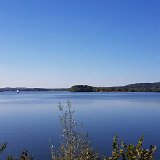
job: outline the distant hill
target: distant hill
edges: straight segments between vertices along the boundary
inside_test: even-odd
[[[69,87],[69,91],[74,92],[160,92],[160,82],[155,82],[157,83],[140,83],[130,84],[125,86],[111,87],[96,87],[84,85],[78,85],[72,86],[70,89]]]
[[[155,82],[157,83],[139,83],[131,84],[124,86],[127,88],[149,88],[147,89],[156,88],[156,89],[160,88],[160,82]]]

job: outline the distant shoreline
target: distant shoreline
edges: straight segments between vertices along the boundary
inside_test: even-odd
[[[95,87],[87,85],[75,85],[69,88],[35,88],[17,87],[14,88],[10,87],[0,88],[0,92],[7,91],[18,91],[16,90],[23,91],[61,91],[78,92],[160,92],[160,82],[156,82],[154,83],[140,83],[130,84],[125,86],[109,87]]]
[[[21,91],[68,91],[68,88],[58,88],[54,89],[42,88],[21,88],[17,87],[15,88],[0,88],[0,92],[9,91],[18,91],[16,90]]]

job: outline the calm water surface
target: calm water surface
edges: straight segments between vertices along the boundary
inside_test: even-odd
[[[68,100],[72,103],[73,108],[76,112],[75,114],[78,121],[83,123],[90,136],[94,146],[103,153],[110,154],[112,143],[112,138],[116,133],[120,139],[124,140],[128,143],[136,143],[138,138],[143,135],[145,136],[144,146],[148,148],[150,144],[156,144],[159,150],[160,146],[160,93],[80,93],[58,92],[21,92],[18,94],[14,92],[0,92],[0,142],[7,142],[8,144],[7,148],[2,156],[2,160],[7,154],[16,155],[20,154],[23,149],[28,149],[32,155],[33,153],[36,160],[50,160],[49,139],[53,140],[55,145],[58,145],[60,136],[59,135],[60,131],[59,118],[60,113],[57,107],[58,103],[60,102],[65,105]],[[160,157],[160,153],[155,156]]]

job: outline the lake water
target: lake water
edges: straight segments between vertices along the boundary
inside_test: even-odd
[[[59,135],[60,131],[59,117],[60,113],[57,107],[59,102],[64,106],[68,100],[72,103],[72,107],[75,112],[76,119],[80,122],[82,122],[88,132],[91,139],[92,143],[100,152],[110,154],[112,145],[112,140],[115,134],[118,135],[119,139],[123,140],[127,143],[132,143],[136,144],[137,141],[143,134],[145,138],[143,146],[149,148],[149,144],[153,144],[160,148],[160,93],[81,93],[59,92],[21,92],[18,94],[14,92],[0,92],[0,143],[7,142],[8,144],[7,148],[2,155],[2,160],[7,154],[15,155],[19,155],[23,149],[28,149],[32,155],[33,153],[36,160],[50,160],[49,139],[52,139],[55,145],[58,145],[60,137]],[[160,150],[155,157],[160,157]]]

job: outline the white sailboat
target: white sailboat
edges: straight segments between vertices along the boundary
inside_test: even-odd
[[[19,93],[19,90],[17,90],[17,93]]]

